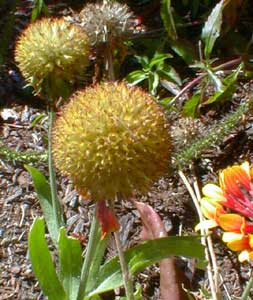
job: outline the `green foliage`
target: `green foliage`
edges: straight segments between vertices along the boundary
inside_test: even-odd
[[[171,9],[171,1],[169,0],[162,0],[161,3],[161,11],[160,11],[163,22],[168,34],[169,38],[173,40],[176,40],[178,36],[177,37],[177,33],[174,20]]]
[[[7,161],[11,161],[23,163],[29,164],[27,163],[38,163],[47,161],[47,152],[42,152],[32,151],[22,152],[13,150],[0,144],[0,157]]]
[[[32,11],[31,20],[32,21],[34,22],[38,17],[42,14],[46,16],[48,15],[48,9],[47,5],[46,5],[44,0],[34,0],[34,7]]]
[[[49,251],[45,237],[44,220],[41,218],[36,218],[31,228],[29,235],[28,242],[29,252],[33,270],[39,282],[44,294],[48,296],[48,300],[66,300],[66,294],[55,270],[52,258]]]
[[[134,56],[142,67],[142,70],[137,70],[130,73],[126,78],[126,79],[131,85],[135,85],[145,80],[149,81],[148,82],[148,88],[151,95],[156,95],[159,84],[161,80],[165,80],[173,82],[177,84],[177,85],[181,85],[181,80],[178,74],[174,68],[165,62],[165,60],[172,57],[170,54],[155,53],[155,55],[150,59],[146,56]]]
[[[215,7],[212,11],[207,20],[202,30],[202,33],[201,37],[205,44],[205,48],[204,50],[205,56],[208,60],[211,54],[216,40],[220,35],[221,28],[222,22],[222,11],[224,6],[223,2],[225,1],[221,0]]]
[[[93,254],[95,260],[92,261],[88,285],[84,286],[80,284],[82,260],[80,242],[75,238],[66,236],[66,230],[61,228],[58,242],[59,258],[59,275],[58,275],[48,248],[45,236],[44,222],[43,218],[36,218],[30,230],[28,243],[30,256],[34,273],[37,277],[40,284],[45,295],[47,295],[49,300],[74,300],[78,299],[78,293],[80,288],[87,291],[85,299],[93,299],[103,292],[110,291],[123,285],[122,275],[118,257],[112,258],[99,268],[105,248],[104,246],[100,247],[103,242],[101,239],[95,241],[96,249]],[[188,237],[169,237],[146,241],[141,244],[130,249],[125,252],[126,261],[132,274],[137,274],[145,268],[165,258],[176,255],[198,258],[198,268],[205,269],[204,252],[204,248],[200,243],[199,237]]]
[[[81,269],[82,265],[82,251],[81,246],[79,240],[72,237],[68,237],[66,234],[66,229],[61,227],[59,239],[58,245],[59,243],[59,253],[60,275],[60,279],[69,300],[76,300],[80,282]]]
[[[37,169],[33,167],[26,165],[26,168],[32,177],[34,184],[40,203],[47,225],[50,235],[55,245],[57,245],[58,240],[59,236],[59,231],[61,226],[64,225],[63,214],[58,200],[58,204],[56,208],[57,212],[57,216],[54,211],[53,203],[52,202],[51,189],[49,184],[43,174]],[[60,217],[58,218],[56,217],[58,216]]]
[[[125,252],[125,257],[131,273],[136,274],[145,268],[165,258],[176,255],[181,255],[189,257],[194,257],[199,259],[199,267],[205,268],[204,257],[204,249],[199,241],[199,237],[175,237],[169,237],[146,241],[141,244],[130,249]],[[89,296],[93,296],[100,293],[114,289],[123,285],[122,276],[118,257],[114,257],[103,265],[100,270],[97,282],[97,288],[89,293]]]
[[[220,123],[212,127],[204,138],[198,139],[193,141],[192,144],[188,145],[178,153],[176,154],[175,158],[177,162],[179,168],[183,168],[184,166],[188,166],[191,161],[200,157],[200,156],[204,150],[209,148],[213,145],[218,144],[223,141],[223,140],[238,124],[243,114],[249,110],[249,103],[245,103],[238,107],[236,111],[227,115]]]

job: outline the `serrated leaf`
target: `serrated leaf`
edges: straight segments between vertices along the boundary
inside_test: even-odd
[[[169,237],[146,241],[141,244],[130,249],[125,252],[125,258],[131,274],[136,274],[148,266],[158,262],[165,258],[172,256],[177,256],[194,257],[199,259],[199,266],[203,269],[205,268],[204,257],[204,248],[199,241],[199,237],[179,237],[173,236]],[[90,292],[89,297],[117,288],[123,285],[122,276],[118,257],[114,257],[103,265],[100,270],[96,289]]]
[[[126,78],[125,78],[127,82],[131,84],[131,85],[135,85],[139,83],[148,78],[147,72],[146,74],[145,72],[141,70],[137,70],[135,71],[134,71],[128,74]]]
[[[28,236],[28,243],[29,253],[32,265],[33,270],[45,295],[48,296],[48,300],[66,300],[66,295],[64,290],[60,282],[54,267],[53,261],[48,248],[45,237],[44,218],[36,218],[34,221]]]
[[[52,203],[51,192],[50,186],[44,175],[37,169],[31,166],[25,165],[25,167],[28,171],[32,177],[34,184],[35,189],[43,212],[50,235],[55,245],[57,245],[59,231],[60,227],[58,225],[58,221],[55,216],[53,207]],[[57,209],[59,209],[59,213],[61,216],[62,224],[59,225],[64,225],[63,216],[60,208]]]
[[[78,292],[80,281],[81,270],[82,262],[82,251],[80,243],[78,239],[71,237],[66,236],[66,229],[62,227],[60,230],[60,235],[58,245],[59,243],[59,255],[60,271],[60,275],[61,281],[66,292],[69,300],[76,300]]]
[[[200,95],[199,93],[195,93],[190,99],[188,99],[183,107],[183,112],[184,116],[189,117],[196,117],[196,113],[197,109],[200,99]]]
[[[160,13],[162,20],[167,31],[170,39],[175,40],[177,39],[177,34],[175,25],[171,9],[171,1],[169,0],[162,0],[161,2],[161,6]]]
[[[214,46],[216,40],[220,35],[221,28],[222,22],[223,3],[224,1],[223,0],[216,4],[216,5],[209,16],[202,30],[202,32],[201,37],[205,44],[204,54],[207,59],[209,58]]]

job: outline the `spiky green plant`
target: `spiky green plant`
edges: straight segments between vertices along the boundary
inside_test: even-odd
[[[135,190],[145,192],[153,182],[166,172],[169,164],[170,140],[168,132],[168,125],[163,112],[155,101],[146,93],[138,88],[130,88],[122,83],[106,83],[76,93],[56,122],[53,132],[53,154],[56,165],[62,173],[69,176],[80,193],[86,196],[87,192],[95,200],[113,199],[119,193],[122,197],[127,198],[132,195]]]
[[[61,96],[66,97],[69,95],[71,86],[77,78],[84,70],[88,63],[89,45],[86,33],[77,26],[69,23],[62,19],[55,19],[45,18],[29,25],[21,35],[17,43],[15,51],[15,60],[21,72],[28,84],[32,86],[37,94],[45,96],[51,100],[57,99]]]

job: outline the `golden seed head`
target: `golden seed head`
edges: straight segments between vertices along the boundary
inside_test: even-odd
[[[67,87],[72,85],[75,80],[84,70],[88,63],[89,48],[87,34],[77,26],[65,21],[62,19],[45,19],[30,24],[21,35],[17,43],[15,51],[15,60],[21,72],[28,84],[32,86],[36,93],[57,98],[63,94]]]
[[[166,118],[157,103],[146,93],[138,88],[131,88],[122,83],[105,83],[76,93],[56,121],[53,132],[53,154],[56,166],[64,174],[69,176],[78,190],[82,193],[86,190],[94,200],[113,199],[117,193],[126,198],[132,195],[134,191],[146,192],[152,183],[167,171],[169,161],[170,143]]]

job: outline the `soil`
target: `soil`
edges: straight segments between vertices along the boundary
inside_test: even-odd
[[[42,215],[32,181],[23,164],[13,160],[8,160],[4,157],[0,158],[0,299],[27,300],[44,299],[32,270],[27,249],[27,240],[29,229],[35,217]],[[33,96],[28,89],[23,88],[24,84],[13,61],[13,49],[15,37],[27,24],[31,11],[31,1],[22,1],[15,12],[18,16],[6,60],[5,64],[0,67],[0,105],[1,143],[14,150],[45,152],[47,123],[45,119],[32,128],[31,125],[37,116],[47,113],[40,99]],[[186,188],[179,177],[175,169],[172,174],[158,181],[146,196],[139,196],[138,200],[148,203],[158,212],[164,223],[168,234],[174,235],[185,234],[194,234],[194,228],[198,221],[198,217],[191,198]],[[196,175],[200,186],[209,181],[216,181],[218,170],[228,165],[246,160],[253,162],[253,148],[252,117],[245,114],[245,118],[237,128],[219,144],[207,150],[190,166],[186,166],[184,171],[191,183]],[[223,299],[235,300],[239,299],[251,274],[251,267],[248,263],[243,264],[239,263],[236,255],[221,242],[221,233],[217,229],[212,236],[218,267],[220,286]],[[83,236],[84,246],[89,232],[92,202],[84,201],[75,191],[69,181],[65,178],[58,176],[59,194],[66,218],[69,233]],[[125,248],[132,246],[140,241],[141,222],[139,214],[129,201],[115,205],[122,226],[121,237]],[[221,115],[235,109],[247,97],[249,90],[253,90],[253,82],[241,82],[231,102],[218,115],[215,111],[205,114],[197,128],[203,131],[215,122],[222,122]],[[209,284],[205,273],[194,268],[191,260],[180,258],[178,262],[178,267],[187,276],[190,290],[194,292],[196,299],[208,299],[200,291],[200,287],[208,290]],[[154,266],[139,274],[137,279],[142,285],[144,299],[153,300],[159,299],[159,266]],[[179,140],[179,131],[186,140],[189,132],[188,127],[182,129],[182,123],[181,116],[176,115],[170,116],[175,142]],[[50,10],[57,14],[65,14],[68,7],[66,3],[57,4],[51,1]],[[48,171],[45,163],[41,162],[33,164],[46,175]],[[110,242],[110,247],[107,255],[111,256],[116,252],[114,244]],[[179,151],[180,142],[175,151]]]

